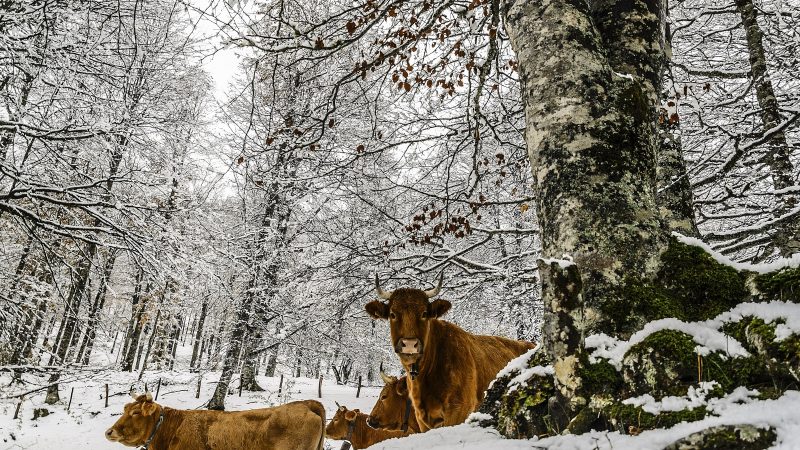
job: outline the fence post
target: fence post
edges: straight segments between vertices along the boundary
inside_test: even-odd
[[[359,375],[358,380],[358,385],[357,389],[356,398],[359,398],[362,385],[362,377],[363,376]]]
[[[322,389],[323,377],[321,374],[319,378],[318,391],[318,398],[322,399]]]
[[[282,387],[284,376],[281,372],[280,378],[278,390],[278,395],[280,395],[282,391]]]
[[[74,391],[74,387],[72,387],[70,393],[70,395],[66,411],[69,412],[70,410],[71,404],[73,397]]]
[[[108,407],[108,403],[109,389],[107,382],[105,385],[105,407]]]
[[[238,396],[240,397],[242,396],[243,384],[241,378],[240,379],[240,380],[238,392]]]
[[[201,389],[202,377],[202,373],[199,373],[198,376],[198,381],[196,393],[195,399],[199,398]]]
[[[24,399],[24,395],[22,396],[21,396],[16,408],[15,411],[13,419],[17,420],[19,413],[20,409]]]
[[[157,401],[158,399],[160,388],[162,380],[163,379],[159,378],[157,384],[157,386],[154,400]]]

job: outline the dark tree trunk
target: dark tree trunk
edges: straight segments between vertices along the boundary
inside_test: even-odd
[[[88,364],[96,335],[98,317],[104,306],[107,292],[108,284],[116,258],[116,254],[111,253],[109,256],[102,273],[94,300],[89,311],[87,325],[83,340],[75,361],[84,364]]]
[[[763,43],[763,33],[757,21],[758,12],[752,0],[735,0],[736,8],[741,18],[746,37],[751,72],[758,104],[761,110],[762,131],[766,132],[778,126],[781,122],[780,107],[769,75],[766,55]],[[783,190],[794,186],[796,172],[790,159],[791,151],[783,131],[773,133],[767,143],[768,147],[765,161],[769,167],[775,190]],[[780,227],[774,237],[774,243],[782,256],[789,256],[800,251],[800,218],[784,221],[784,226]],[[797,195],[788,193],[778,198],[778,206],[775,216],[780,217],[789,214],[791,210],[797,206],[799,199]],[[769,252],[764,256],[771,256]]]
[[[143,328],[145,324],[145,313],[147,305],[146,296],[149,296],[150,288],[149,283],[146,287],[143,295],[141,286],[143,282],[143,272],[141,268],[137,275],[137,282],[132,301],[132,314],[125,340],[126,343],[123,352],[122,365],[121,370],[129,372],[133,370],[138,347]]]
[[[201,340],[207,312],[208,308],[208,301],[206,298],[202,304],[194,335],[193,348],[190,364],[190,372],[197,372],[201,364],[202,355]]]

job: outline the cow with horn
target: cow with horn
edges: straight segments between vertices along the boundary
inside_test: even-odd
[[[398,377],[388,375],[383,371],[383,367],[381,363],[380,375],[385,384],[376,403],[371,411],[367,422],[370,427],[412,433],[416,433],[420,431],[409,395],[406,376]]]
[[[532,343],[508,339],[503,337],[471,334],[454,324],[440,319],[452,306],[448,300],[434,299],[441,291],[443,276],[439,278],[437,286],[428,290],[400,288],[390,292],[382,290],[377,273],[375,279],[377,295],[380,299],[368,303],[364,308],[373,319],[389,320],[392,347],[408,374],[407,381],[409,393],[419,426],[423,432],[433,428],[460,424],[478,407],[489,384],[500,370],[511,360],[534,347]]]

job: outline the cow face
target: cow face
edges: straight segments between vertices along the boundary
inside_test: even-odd
[[[114,442],[118,442],[126,446],[135,447],[143,445],[150,436],[156,426],[162,407],[154,402],[151,394],[148,393],[134,397],[136,401],[126,404],[122,415],[113,426],[106,431],[105,435],[108,440]]]
[[[348,438],[348,433],[351,426],[354,427],[355,421],[359,412],[358,408],[354,410],[349,410],[344,406],[339,405],[337,404],[338,408],[336,413],[327,426],[325,430],[325,434],[327,438],[337,440],[343,440]]]
[[[380,428],[388,430],[402,430],[405,416],[408,399],[408,388],[405,376],[400,378],[389,376],[381,372],[385,385],[380,394],[379,399],[374,406],[367,421],[368,425],[373,428]],[[413,410],[408,413],[413,414]]]
[[[389,293],[382,290],[376,275],[376,285],[378,296],[389,301],[385,303],[378,300],[368,303],[365,307],[366,311],[375,319],[389,320],[391,338],[395,351],[404,364],[412,364],[417,362],[421,357],[425,349],[425,341],[428,335],[431,321],[442,316],[450,309],[451,305],[449,301],[438,299],[431,302],[429,299],[439,294],[442,283],[441,277],[436,288],[425,291],[418,289],[402,288]]]

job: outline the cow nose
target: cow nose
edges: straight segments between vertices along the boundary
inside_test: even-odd
[[[108,439],[111,439],[113,435],[114,432],[112,428],[108,428],[105,433],[105,437]]]
[[[420,340],[416,338],[403,338],[399,339],[395,349],[396,353],[405,354],[417,354],[421,353],[422,349],[422,344]]]
[[[368,426],[369,426],[376,429],[380,427],[379,422],[370,416],[369,418],[368,416],[367,422]]]

